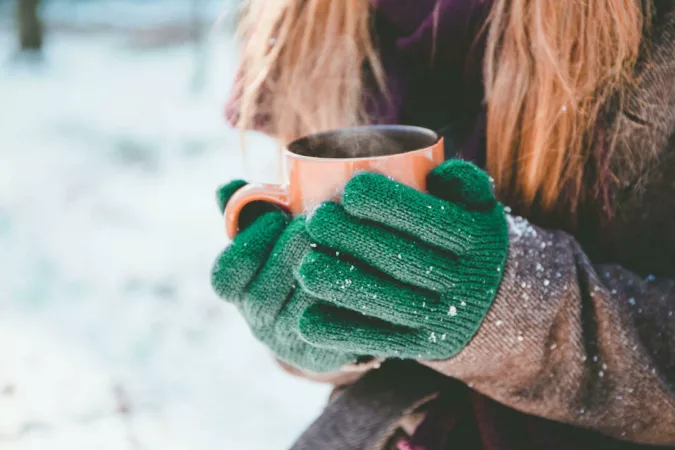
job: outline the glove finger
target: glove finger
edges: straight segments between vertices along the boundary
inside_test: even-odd
[[[329,305],[315,304],[304,311],[299,321],[299,328],[302,338],[313,345],[324,348],[337,349],[341,351],[378,357],[421,358],[425,356],[429,346],[428,341],[429,333],[393,325],[352,312],[344,310]]]
[[[236,302],[241,301],[245,289],[251,282],[260,269],[264,265],[278,238],[286,226],[286,216],[280,213],[268,213],[257,220],[248,228],[239,233],[232,242],[221,254],[217,259],[211,272],[211,284],[218,295],[225,300]]]
[[[303,257],[311,250],[311,243],[310,238],[305,228],[305,218],[301,216],[292,220],[277,240],[264,265],[248,288],[242,311],[249,322],[255,327],[269,327],[273,325],[279,314],[293,292],[296,282],[294,273]]]
[[[361,220],[347,214],[342,206],[332,202],[322,204],[307,220],[307,229],[311,237],[319,244],[350,255],[400,282],[436,292],[444,292],[462,280],[457,275],[457,261],[453,255],[441,252],[406,236],[371,222]]]
[[[355,176],[345,187],[342,198],[342,203],[346,211],[353,216],[378,223],[402,232],[430,245],[449,251],[457,255],[462,255],[471,251],[474,243],[466,236],[471,234],[480,235],[482,222],[475,220],[475,213],[467,210],[462,204],[453,203],[416,190],[391,180],[379,174],[362,173]]]
[[[303,290],[320,299],[337,307],[354,311],[392,324],[416,328],[425,322],[425,317],[442,317],[448,314],[448,305],[432,292],[426,292],[401,283],[373,270],[365,270],[354,264],[314,250],[305,257],[298,271],[298,278]]]
[[[299,332],[299,319],[303,311],[317,301],[300,289],[295,289],[280,313],[277,321],[272,329],[268,329],[268,332],[274,333],[274,339],[277,343],[274,350],[278,357],[289,364],[318,373],[337,370],[348,364],[356,363],[360,358],[355,354],[334,349],[317,347],[302,339]]]
[[[427,178],[428,191],[438,197],[454,203],[459,203],[472,210],[483,211],[491,209],[497,201],[494,193],[493,184],[487,173],[473,164],[459,159],[452,159],[442,164],[430,172]]]
[[[349,364],[356,364],[360,359],[354,354],[326,348],[317,347],[301,339],[300,335],[295,335],[287,344],[283,349],[275,353],[278,358],[289,364],[302,369],[316,373],[320,373],[337,371]]]

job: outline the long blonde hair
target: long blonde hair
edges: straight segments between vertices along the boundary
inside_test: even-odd
[[[593,148],[592,130],[603,107],[613,95],[621,93],[630,83],[639,52],[647,15],[642,0],[495,0],[486,26],[487,42],[484,63],[485,92],[487,104],[487,168],[501,193],[528,205],[537,202],[545,208],[553,207],[559,200],[561,188],[572,188],[572,209],[581,195],[586,164]],[[285,141],[310,133],[332,128],[366,123],[370,120],[363,108],[365,77],[370,76],[382,94],[386,96],[386,80],[371,38],[371,14],[368,0],[248,0],[240,28],[243,47],[240,74],[237,126],[248,129],[261,120],[269,132]]]

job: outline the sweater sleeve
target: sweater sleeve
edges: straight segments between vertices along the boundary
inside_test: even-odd
[[[481,327],[468,346],[453,358],[443,361],[430,361],[425,364],[446,375],[462,380],[474,389],[510,407],[530,414],[595,430],[619,439],[652,444],[675,444],[675,280],[650,276],[645,279],[617,265],[593,265],[576,240],[564,232],[544,230],[531,225],[524,219],[509,217],[510,247],[504,276],[497,296]]]

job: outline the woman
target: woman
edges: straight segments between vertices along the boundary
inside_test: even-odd
[[[403,123],[444,130],[450,142],[448,161],[429,175],[429,194],[416,192],[375,174],[359,174],[346,187],[340,204],[326,203],[309,217],[289,218],[265,204],[247,209],[246,227],[216,261],[212,282],[219,295],[237,304],[255,334],[293,371],[338,382],[354,381],[357,372],[369,372],[335,399],[296,448],[557,448],[640,448],[647,445],[675,445],[675,148],[675,4],[668,0],[371,0],[253,0],[243,20],[243,60],[229,118],[239,127],[262,129],[284,141],[321,130],[364,123]],[[219,192],[221,207],[243,182],[232,182]]]

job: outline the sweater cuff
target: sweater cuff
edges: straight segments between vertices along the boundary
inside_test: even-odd
[[[470,387],[482,391],[480,384],[494,382],[485,378],[485,373],[503,373],[504,367],[521,360],[522,372],[527,372],[527,366],[538,367],[531,359],[533,355],[534,336],[539,334],[551,324],[543,322],[539,304],[550,296],[560,296],[567,287],[561,285],[560,281],[570,278],[572,274],[562,272],[574,270],[570,266],[553,273],[541,263],[568,256],[545,235],[540,235],[536,228],[523,218],[507,215],[509,246],[502,279],[494,300],[479,323],[475,334],[456,354],[446,360],[422,361],[423,364],[468,383]]]

